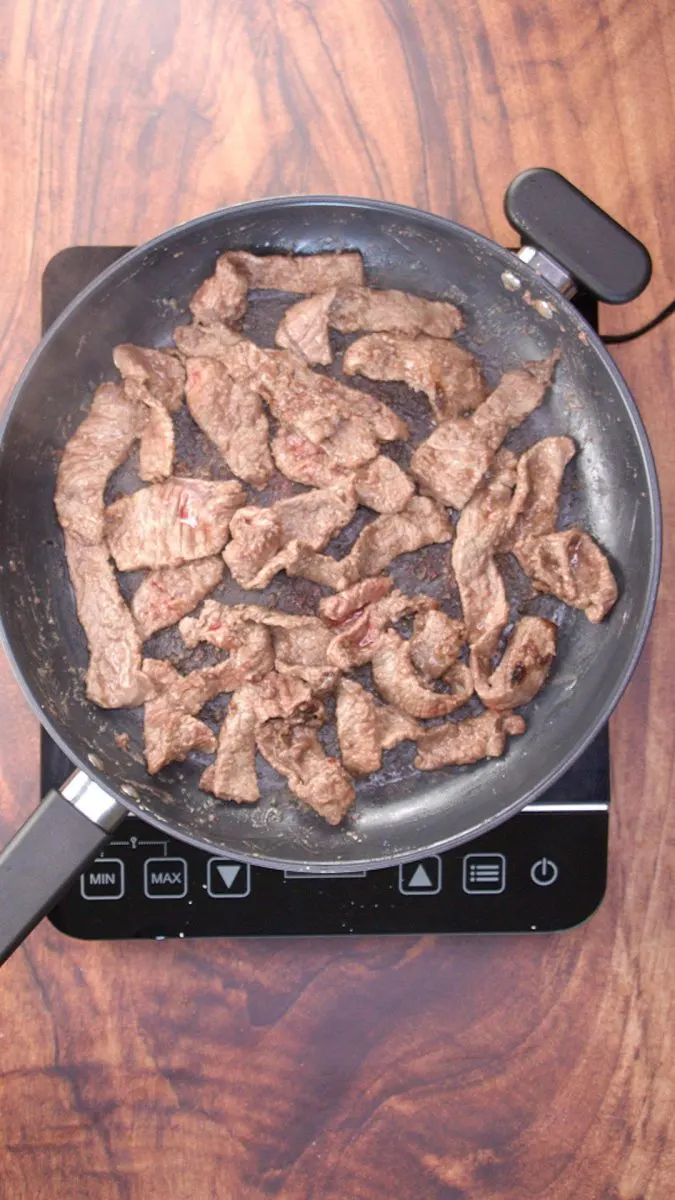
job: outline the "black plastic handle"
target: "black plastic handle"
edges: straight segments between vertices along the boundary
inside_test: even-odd
[[[519,232],[524,243],[542,249],[564,267],[579,285],[606,303],[623,304],[637,297],[649,283],[652,269],[650,255],[643,244],[559,173],[547,168],[532,168],[517,175],[506,190],[505,211],[510,224]]]
[[[0,855],[0,965],[4,962],[42,918],[54,905],[75,877],[108,839],[109,833],[84,815],[59,792],[55,790],[50,792]]]

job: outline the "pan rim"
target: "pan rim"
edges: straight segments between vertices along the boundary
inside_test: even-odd
[[[581,738],[558,765],[507,808],[448,838],[422,844],[415,849],[359,858],[351,855],[326,859],[303,859],[265,855],[237,849],[235,857],[261,867],[338,874],[347,869],[380,869],[459,846],[496,827],[532,803],[568,771],[608,721],[633,675],[648,635],[656,601],[661,567],[663,524],[661,501],[653,453],[639,409],[616,363],[599,338],[572,303],[510,251],[493,240],[449,218],[420,209],[383,200],[357,197],[306,194],[269,197],[224,207],[176,225],[125,253],[94,279],[69,304],[41,338],[12,389],[0,422],[0,447],[26,383],[43,353],[74,312],[118,276],[124,274],[132,263],[140,263],[149,254],[168,248],[167,244],[187,230],[209,229],[215,218],[237,212],[261,213],[271,208],[322,206],[368,209],[403,219],[425,220],[441,234],[468,238],[507,267],[517,266],[519,274],[563,309],[578,329],[584,333],[603,364],[624,405],[645,468],[652,529],[649,570],[641,623],[621,676]],[[163,832],[208,853],[227,851],[225,843],[177,830],[172,822],[147,811],[143,804],[117,791],[105,773],[72,749],[67,737],[42,707],[28,677],[21,671],[8,634],[3,611],[0,607],[0,642],[32,711],[65,755],[126,809]],[[336,856],[345,844],[335,841]],[[350,839],[350,852],[358,845]]]

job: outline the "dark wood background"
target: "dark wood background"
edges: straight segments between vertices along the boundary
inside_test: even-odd
[[[563,937],[78,945],[44,924],[0,974],[0,1196],[5,1200],[246,1200],[491,1199],[671,1200],[675,1186],[675,811],[673,807],[675,562],[670,531],[675,513],[674,321],[615,354],[646,416],[659,464],[667,528],[662,590],[649,646],[613,724],[614,805],[609,896],[590,924]],[[552,165],[567,174],[649,243],[655,262],[654,282],[636,305],[604,313],[605,329],[626,330],[652,315],[675,291],[674,155],[675,11],[668,0],[412,0],[5,0],[0,6],[0,393],[6,395],[37,338],[40,271],[57,248],[74,243],[132,243],[220,205],[274,193],[321,191],[381,196],[448,214],[504,242],[508,237],[501,197],[511,175],[528,165]],[[0,833],[7,837],[37,800],[37,728],[4,661],[0,670]]]

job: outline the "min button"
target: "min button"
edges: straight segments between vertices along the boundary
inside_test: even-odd
[[[125,884],[124,865],[122,860],[118,858],[101,858],[94,861],[80,876],[80,889],[82,897],[88,901],[120,900],[124,896]]]

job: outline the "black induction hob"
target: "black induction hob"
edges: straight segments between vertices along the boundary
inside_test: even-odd
[[[470,933],[552,931],[570,928],[590,917],[602,900],[606,884],[608,820],[610,791],[608,731],[604,730],[569,772],[539,800],[501,826],[455,850],[389,869],[325,876],[271,870],[212,856],[173,839],[136,817],[127,818],[49,916],[56,927],[68,935],[89,939],[394,933]],[[43,276],[42,313],[44,330],[87,283],[125,252],[127,247],[73,247],[62,251],[49,262]],[[41,793],[63,783],[74,767],[42,730]],[[576,300],[588,320],[597,327],[597,306],[589,297]]]

